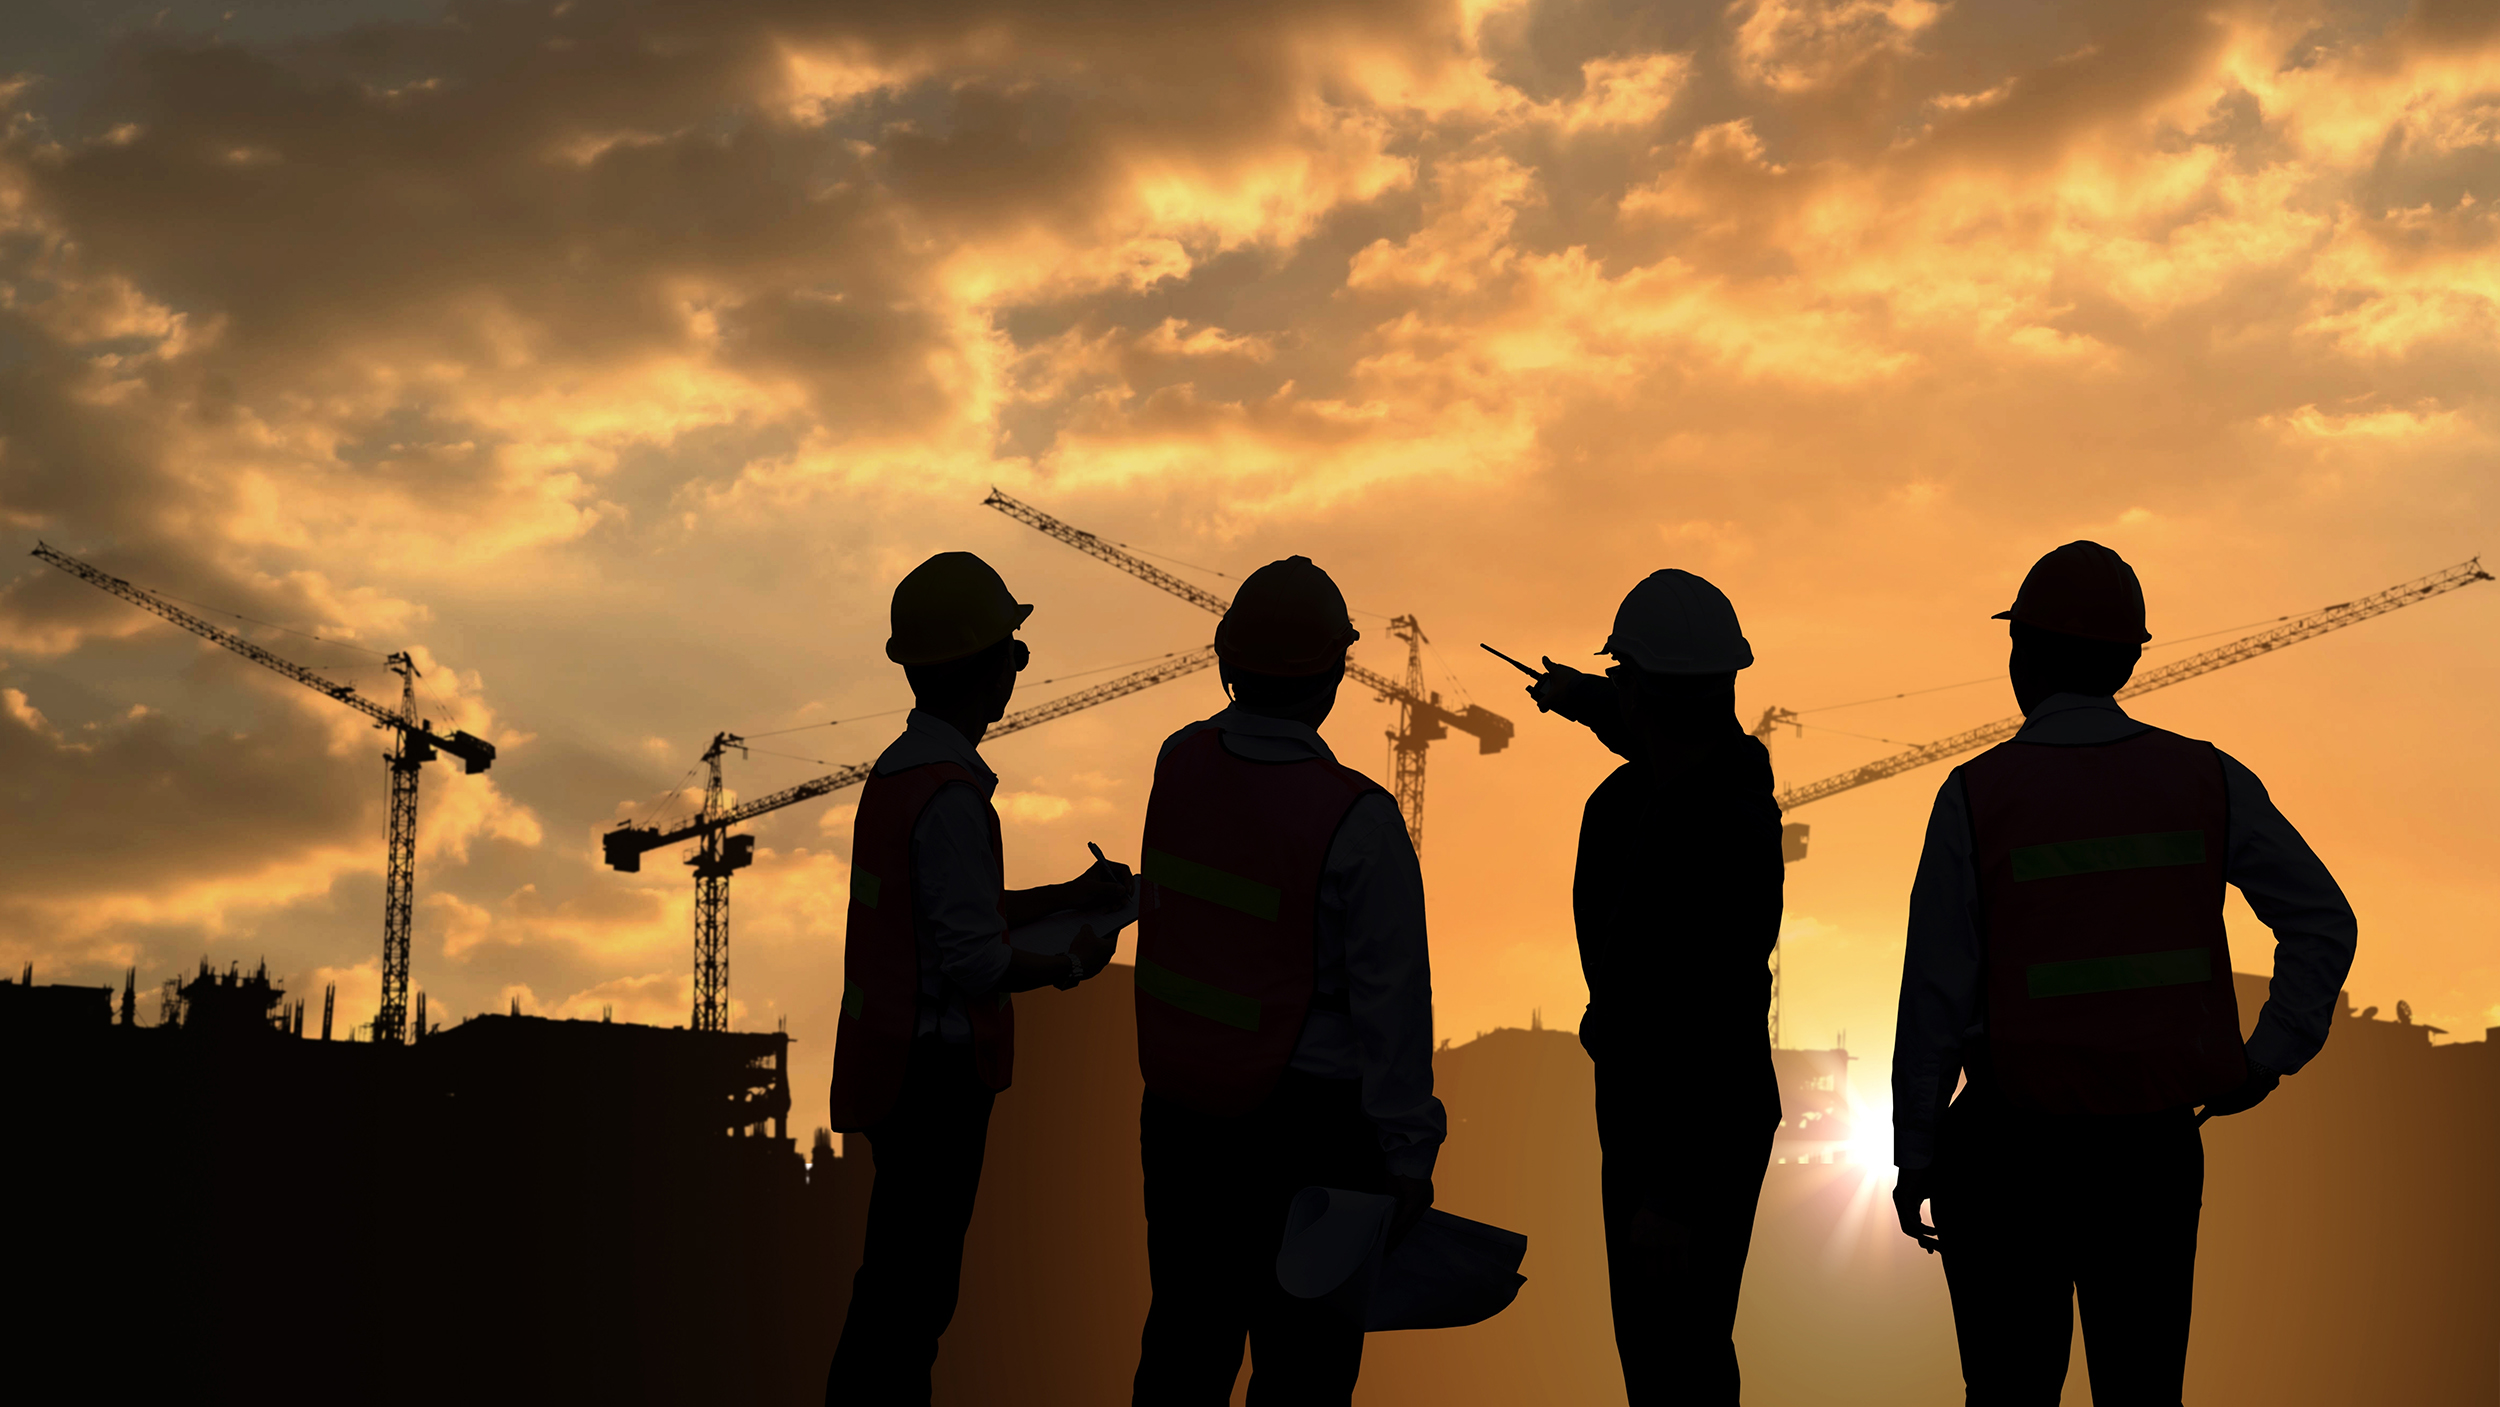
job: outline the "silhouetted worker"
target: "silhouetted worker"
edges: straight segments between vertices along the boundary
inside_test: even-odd
[[[1401,1201],[1389,1232],[1394,1245],[1427,1209],[1446,1117],[1432,1092],[1430,980],[1420,865],[1392,797],[1374,782],[1337,762],[1316,730],[1332,709],[1355,632],[1339,589],[1306,557],[1267,564],[1246,580],[1214,636],[1230,707],[1169,737],[1158,758],[1147,818],[1136,974],[1139,1057],[1145,1084],[1141,1129],[1152,1297],[1133,1394],[1140,1407],[1220,1407],[1229,1400],[1248,1337],[1253,1362],[1248,1402],[1313,1407],[1348,1403],[1359,1372],[1364,1332],[1321,1301],[1293,1298],[1280,1288],[1276,1263],[1291,1197],[1307,1185],[1395,1195]]]
[[[2211,745],[2133,721],[2115,702],[2146,642],[2144,597],[2134,571],[2110,548],[2083,540],[2053,550],[2030,570],[2010,611],[2011,683],[2026,720],[2016,737],[1952,771],[1936,799],[1912,896],[1893,1073],[1899,1218],[1904,1232],[1944,1257],[1970,1404],[2056,1404],[2067,1371],[2075,1300],[2080,1299],[2093,1400],[2102,1407],[2180,1404],[2203,1181],[2202,1119],[2250,1109],[2319,1051],[2355,948],[2356,919],[2333,879],[2247,769]],[[2243,1048],[2222,913],[2224,884],[2235,884],[2277,939],[2270,996]]]
[[[1734,675],[1754,662],[1731,602],[1704,578],[1664,569],[1641,581],[1622,602],[1602,652],[1617,660],[1603,679],[1545,660],[1549,673],[1528,691],[1540,708],[1583,723],[1625,761],[1595,789],[1584,809],[1572,899],[1589,1002],[1580,1037],[1595,1066],[1604,1219],[1616,1340],[1630,1403],[1738,1403],[1741,1377],[1731,1337],[1759,1193],[1781,1110],[1768,1042],[1769,956],[1779,934],[1784,884],[1780,818],[1767,751],[1734,717]]]
[[[1030,651],[1013,633],[1030,614],[988,565],[969,552],[935,555],[908,574],[894,592],[888,656],[904,667],[916,701],[903,733],[880,757],[862,791],[854,832],[845,970],[831,1097],[831,1128],[866,1134],[875,1169],[863,1257],[827,1385],[827,1402],[856,1407],[928,1403],[937,1344],[956,1307],[963,1243],[977,1193],[993,1097],[1011,1082],[1014,1025],[1009,993],[1046,985],[1070,988],[1107,965],[1115,942],[1084,928],[1064,955],[1013,949],[1008,930],[1055,911],[1123,908],[1130,884],[1126,867],[1100,860],[1068,884],[1005,891],[1000,825],[990,799],[998,781],[975,748],[988,726],[1002,716]]]

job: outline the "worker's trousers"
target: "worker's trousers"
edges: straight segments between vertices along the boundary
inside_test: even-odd
[[[1736,1407],[1740,1399],[1740,1371],[1732,1337],[1747,1254],[1776,1118],[1699,1117],[1664,1093],[1691,1081],[1693,1071],[1661,1072],[1643,1063],[1599,1060],[1596,1066],[1596,1112],[1602,1155],[1601,1194],[1615,1335],[1630,1407]],[[1691,1238],[1680,1253],[1659,1257],[1633,1245],[1633,1221],[1646,1200]],[[1661,1188],[1670,1186],[1672,1206],[1656,1206]]]
[[[973,1213],[994,1094],[976,1074],[972,1047],[929,1036],[914,1041],[896,1108],[866,1135],[875,1164],[862,1261],[854,1280],[850,1305],[826,1384],[827,1407],[926,1407],[932,1396],[931,1371],[942,1335],[956,1308],[965,1235]]]
[[[1386,1192],[1387,1172],[1374,1127],[1361,1109],[1359,1081],[1323,1079],[1287,1070],[1272,1095],[1250,1114],[1229,1118],[1206,1115],[1148,1093],[1140,1116],[1152,1299],[1134,1383],[1134,1407],[1225,1407],[1239,1373],[1246,1336],[1253,1365],[1246,1401],[1253,1407],[1339,1407],[1350,1403],[1364,1348],[1361,1328],[1333,1318],[1320,1301],[1296,1299],[1280,1288],[1275,1267],[1291,1198],[1306,1185]]]
[[[1966,1095],[1947,1112],[1931,1203],[1950,1290],[1970,1407],[2057,1407],[2068,1368],[2075,1304],[2080,1302],[2092,1398],[2097,1407],[2179,1407],[2182,1398],[2203,1177],[2202,1139],[2187,1108],[2134,1118],[2047,1118],[1994,1110]]]

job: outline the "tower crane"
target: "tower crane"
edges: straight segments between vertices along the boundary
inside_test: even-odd
[[[1409,657],[1403,682],[1349,661],[1345,676],[1399,706],[1398,727],[1388,735],[1393,746],[1393,791],[1416,852],[1421,852],[1426,746],[1454,729],[1478,738],[1480,754],[1494,754],[1506,748],[1516,731],[1513,722],[1474,703],[1456,711],[1443,706],[1439,693],[1424,689],[1420,649],[1427,640],[1414,615],[1402,615],[1391,620],[1391,636],[1406,643]],[[1219,617],[1230,607],[1230,600],[1190,583],[1091,533],[1075,527],[993,488],[984,505]]]
[[[114,575],[39,543],[33,555],[66,573],[362,713],[393,734],[393,748],[384,755],[388,766],[388,841],[380,1007],[372,1025],[373,1040],[387,1044],[401,1043],[407,1033],[419,769],[441,752],[460,758],[468,775],[487,771],[497,754],[494,745],[461,729],[443,737],[418,715],[413,692],[418,670],[407,652],[389,653],[385,665],[401,677],[402,699],[396,712],[359,694],[350,686],[321,677]]]
[[[2114,696],[2123,700],[2168,687],[2495,577],[2474,558],[2364,597],[2324,607],[2135,677]],[[1814,782],[1780,791],[1776,799],[1784,815],[1798,807],[1951,757],[2000,743],[2017,735],[2025,720],[2020,714],[1973,728]],[[1764,737],[1782,726],[1803,726],[1795,712],[1776,707],[1766,710],[1753,732]],[[1790,822],[1783,826],[1784,852],[1790,861],[1803,860],[1808,827]],[[1774,1046],[1779,1036],[1779,956],[1775,945],[1770,1026]]]
[[[725,732],[717,734],[702,757],[710,770],[702,811],[693,821],[669,830],[625,823],[602,835],[603,860],[617,872],[638,873],[645,852],[693,840],[699,848],[687,862],[696,874],[694,1005],[690,1025],[697,1030],[728,1030],[729,876],[754,862],[754,836],[729,834],[731,827],[866,781],[874,763],[857,763],[763,796],[731,805],[724,789],[721,760],[729,750],[744,752],[745,739]],[[1213,666],[1216,660],[1211,646],[1176,654],[1147,668],[1009,713],[988,728],[984,740],[1006,736]]]

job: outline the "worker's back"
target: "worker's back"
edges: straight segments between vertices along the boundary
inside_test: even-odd
[[[1993,1074],[2007,1099],[2019,1105],[2063,1113],[2136,1114],[2197,1104],[2238,1084],[2246,1075],[2222,911],[2229,810],[2220,755],[2211,745],[2152,727],[2089,746],[2010,740],[1964,766],[1985,955],[1988,1047]]]
[[[1733,730],[1684,776],[1661,785],[1640,764],[1626,763],[1602,782],[1585,805],[1573,889],[1574,919],[1591,1002],[1582,1029],[1583,1044],[1598,1058],[1684,1063],[1694,1051],[1726,1050],[1731,1039],[1767,1047],[1768,957],[1779,933],[1784,875],[1768,754],[1760,741]],[[1749,1095],[1776,1101],[1766,1053]]]

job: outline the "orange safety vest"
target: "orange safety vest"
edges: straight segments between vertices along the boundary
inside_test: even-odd
[[[2246,1069],[2222,910],[2229,809],[2219,754],[2210,744],[2155,729],[2099,746],[2062,746],[2012,741],[1995,747],[1962,768],[1968,794],[1985,956],[1988,1045],[1997,1085],[2015,1103],[2055,1112],[2106,1115],[2140,1113],[2200,1103],[2241,1083]]]
[[[871,1129],[891,1112],[901,1090],[912,1042],[917,1032],[921,991],[911,845],[915,823],[942,785],[975,780],[965,768],[952,763],[933,763],[867,779],[855,821],[842,996],[831,1093],[831,1128],[845,1132]],[[978,1073],[989,1088],[1002,1091],[1011,1084],[1015,1022],[1009,994],[1003,991],[966,998]],[[992,856],[1004,857],[998,815],[984,800]]]
[[[1317,894],[1329,847],[1354,802],[1383,788],[1327,758],[1268,764],[1236,757],[1222,747],[1218,729],[1206,728],[1174,745],[1157,765],[1145,826],[1143,879],[1151,889],[1139,922],[1135,983],[1140,1068],[1148,1091],[1212,1114],[1244,1114],[1266,1099],[1292,1058],[1314,998]]]

